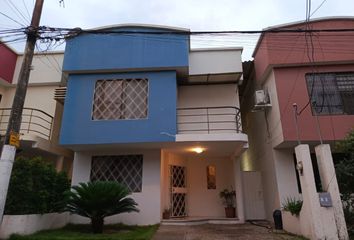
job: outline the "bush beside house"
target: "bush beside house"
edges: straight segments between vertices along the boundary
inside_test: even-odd
[[[67,213],[59,214],[55,212],[62,212],[65,206],[64,193],[70,189],[70,183],[65,172],[57,173],[55,169],[51,164],[40,158],[28,158],[20,157],[15,160],[10,181],[5,208],[5,214],[2,225],[0,227],[0,238],[7,238],[11,233],[28,234],[45,229],[62,227],[67,224],[68,217]]]
[[[65,206],[64,197],[64,192],[70,189],[70,183],[65,173],[63,172],[57,173],[54,167],[40,158],[29,158],[19,157],[14,163],[13,169],[10,181],[5,208],[5,214],[9,215],[38,214],[57,212],[63,210]]]
[[[354,239],[354,130],[352,130],[345,139],[337,144],[337,151],[347,154],[346,155],[345,159],[336,164],[336,172],[338,184],[340,189],[343,206],[344,213],[347,225],[348,232],[350,237],[350,239]]]

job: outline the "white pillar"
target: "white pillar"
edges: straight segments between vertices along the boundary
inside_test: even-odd
[[[243,223],[245,220],[244,209],[243,199],[243,195],[241,169],[241,162],[239,157],[234,159],[234,176],[235,180],[236,198],[237,218],[238,218],[241,223]]]
[[[88,182],[90,181],[91,161],[91,156],[88,154],[81,152],[75,152],[74,155],[73,169],[72,176],[72,186],[77,185],[82,182]]]
[[[16,149],[14,146],[8,145],[4,145],[2,151],[0,159],[0,225],[1,225],[3,217],[5,205],[7,194],[8,188],[12,170],[14,159],[15,159]]]
[[[300,181],[302,192],[303,200],[303,204],[301,214],[301,219],[307,219],[309,226],[311,230],[311,239],[325,239],[325,237],[321,222],[321,218],[320,205],[318,195],[316,189],[313,170],[310,153],[309,146],[304,144],[302,144],[295,147],[297,163],[302,165],[303,173],[298,175],[300,175]],[[306,227],[305,223],[301,224],[302,231]]]
[[[63,170],[64,160],[64,156],[58,156],[56,162],[56,171],[59,172]]]
[[[339,238],[339,239],[344,240],[348,240],[349,238],[343,211],[341,199],[333,162],[330,146],[327,144],[323,144],[315,147],[316,156],[323,190],[329,192],[331,196],[333,205],[334,216]]]

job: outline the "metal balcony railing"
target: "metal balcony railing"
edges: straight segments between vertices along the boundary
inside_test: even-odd
[[[240,109],[236,107],[228,106],[221,106],[219,107],[202,107],[180,108],[177,109],[177,120],[178,132],[179,134],[206,133],[208,134],[213,133],[241,133],[242,130]]]
[[[47,113],[41,110],[33,108],[24,108],[23,111],[21,125],[20,130],[20,134],[33,133],[36,135],[49,140],[51,136],[51,134],[53,123],[53,117]],[[0,108],[0,134],[3,135],[5,134],[8,125],[11,109],[12,108]]]

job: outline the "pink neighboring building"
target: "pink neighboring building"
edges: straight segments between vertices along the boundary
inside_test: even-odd
[[[17,58],[17,54],[14,51],[4,44],[3,45],[0,41],[0,80],[6,81],[8,83],[12,83],[12,81],[16,65]]]
[[[260,172],[262,179],[262,193],[267,218],[271,220],[273,210],[279,209],[287,197],[298,197],[299,193],[294,164],[294,148],[297,144],[297,136],[295,124],[293,104],[297,103],[299,113],[298,117],[299,137],[302,143],[307,143],[312,147],[320,143],[320,138],[317,128],[316,114],[318,118],[320,131],[323,141],[332,145],[338,140],[343,139],[350,129],[354,127],[354,31],[341,31],[340,32],[290,33],[266,33],[261,35],[253,55],[255,63],[249,62],[244,63],[244,72],[246,84],[241,105],[243,112],[244,128],[249,137],[249,149],[242,155],[242,170]],[[326,18],[312,20],[308,23],[304,22],[292,23],[273,27],[269,29],[354,29],[354,18],[340,18]],[[271,105],[257,112],[253,112],[254,108],[253,93],[262,88],[269,96]],[[250,70],[246,72],[247,66]]]

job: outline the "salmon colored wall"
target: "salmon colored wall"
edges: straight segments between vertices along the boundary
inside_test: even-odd
[[[294,67],[292,68],[278,68],[274,69],[275,78],[281,118],[282,128],[283,126],[284,141],[293,141],[297,140],[294,121],[293,103],[297,103],[299,111],[309,102],[309,96],[305,79],[305,74],[313,72],[313,68],[309,67]],[[343,139],[349,130],[354,127],[354,115],[330,115],[326,116],[318,116],[323,140],[336,140]],[[316,118],[312,115],[311,106],[308,106],[298,118],[299,127],[301,140],[308,141],[318,140],[319,138],[316,126]],[[354,71],[354,64],[350,65],[322,66],[314,68],[315,72],[339,72]]]
[[[307,54],[307,45],[310,50],[313,43],[314,52],[313,56],[316,62],[329,62],[340,61],[345,62],[354,60],[354,32],[330,32],[326,33],[322,32],[320,33],[312,33],[312,43],[311,42],[310,38],[305,39],[305,33],[270,33],[264,34],[254,56],[256,76],[258,81],[261,80],[262,76],[269,65],[295,64],[303,64],[309,62],[309,57],[312,58],[311,50],[309,55]],[[319,21],[310,23],[310,29],[339,29],[354,28],[354,19],[326,19],[328,20]],[[291,29],[298,28],[305,29],[305,24],[298,24],[285,27],[283,28]]]
[[[6,46],[0,43],[0,78],[10,83],[12,83],[12,81],[16,64],[17,56],[18,55]]]

